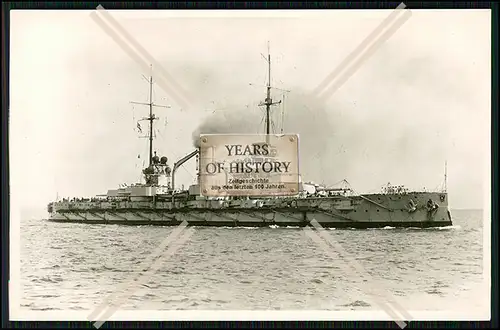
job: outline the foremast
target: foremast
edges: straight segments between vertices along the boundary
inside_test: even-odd
[[[153,102],[153,83],[152,65],[150,66],[151,72],[149,77],[143,76],[148,82],[149,86],[149,102],[139,102],[131,101],[130,103],[149,106],[149,116],[141,118],[139,121],[149,121],[149,135],[143,136],[148,138],[149,149],[148,166],[143,169],[146,185],[159,185],[159,176],[164,175],[168,178],[170,177],[170,169],[167,164],[168,158],[164,156],[160,158],[156,155],[156,151],[153,151],[154,133],[154,121],[160,119],[153,112],[153,107],[171,108],[167,105],[160,105]],[[143,132],[138,121],[137,126],[140,132]]]

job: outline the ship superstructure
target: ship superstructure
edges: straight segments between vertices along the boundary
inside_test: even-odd
[[[451,215],[448,208],[448,195],[446,189],[446,170],[444,190],[438,191],[409,191],[402,186],[386,185],[379,194],[356,194],[345,179],[338,187],[327,187],[309,182],[300,182],[297,194],[293,196],[281,197],[264,196],[254,197],[204,197],[200,195],[199,171],[198,167],[200,150],[196,148],[185,156],[173,163],[170,168],[167,156],[157,156],[153,146],[154,138],[153,129],[154,121],[158,119],[153,112],[153,108],[158,106],[152,101],[153,77],[147,78],[149,85],[149,103],[132,102],[149,106],[149,116],[142,119],[149,122],[149,151],[148,164],[142,171],[144,182],[109,190],[106,195],[89,198],[79,198],[65,199],[48,203],[49,221],[62,222],[104,224],[151,225],[178,225],[184,221],[197,226],[250,226],[255,227],[274,226],[307,226],[314,219],[324,227],[351,228],[404,227],[439,227],[452,225]],[[175,177],[178,168],[194,157],[196,163],[197,181],[186,190],[176,188]],[[273,101],[271,94],[271,56],[267,55],[269,74],[265,100],[260,105],[266,107],[265,122],[266,137],[270,136],[271,119],[270,112],[272,106],[281,103]]]

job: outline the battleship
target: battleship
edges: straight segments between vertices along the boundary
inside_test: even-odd
[[[377,193],[364,194],[356,193],[344,179],[339,186],[318,185],[312,182],[303,182],[300,175],[296,194],[285,196],[274,195],[209,197],[200,193],[200,149],[199,145],[170,166],[167,156],[158,156],[153,145],[154,140],[153,125],[158,118],[153,112],[153,108],[157,106],[152,100],[153,78],[152,73],[148,79],[149,89],[149,103],[135,102],[149,107],[149,116],[143,119],[149,122],[148,146],[149,150],[148,164],[142,170],[142,178],[141,182],[108,190],[105,195],[97,195],[91,198],[63,198],[49,203],[47,207],[49,221],[56,222],[98,224],[144,225],[176,226],[184,222],[191,226],[240,227],[306,227],[314,220],[322,226],[329,228],[348,228],[359,229],[393,227],[414,227],[421,228],[452,226],[452,220],[448,205],[448,194],[446,188],[446,165],[445,170],[444,187],[438,191],[411,191],[403,186],[387,184]],[[193,158],[196,162],[196,181],[186,189],[177,187],[175,180],[177,170]],[[270,137],[271,107],[281,102],[274,102],[271,96],[271,58],[268,53],[267,59],[269,70],[266,98],[260,105],[265,107],[265,134]]]

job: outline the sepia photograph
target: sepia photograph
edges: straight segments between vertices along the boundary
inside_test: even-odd
[[[402,2],[396,9],[373,10],[109,10],[101,5],[94,10],[14,10],[10,12],[10,74],[9,137],[10,205],[10,320],[90,320],[97,329],[110,320],[394,320],[402,328],[414,320],[490,320],[491,220],[491,10],[427,10],[407,8]]]

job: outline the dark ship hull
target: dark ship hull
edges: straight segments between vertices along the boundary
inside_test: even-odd
[[[237,227],[259,227],[278,226],[282,227],[307,226],[313,219],[326,228],[351,228],[416,227],[424,228],[431,227],[442,227],[452,225],[451,215],[448,209],[447,194],[435,192],[414,192],[398,194],[376,194],[349,196],[292,198],[222,200],[188,200],[172,201],[159,197],[146,201],[99,201],[57,202],[49,204],[50,221],[62,222],[98,224],[146,225],[176,226],[185,221],[192,226]],[[436,205],[431,209],[426,204],[430,199]],[[417,205],[411,207],[411,202]]]

